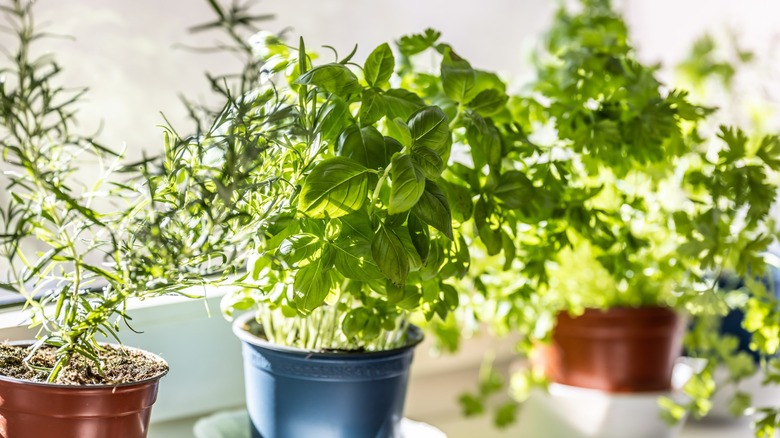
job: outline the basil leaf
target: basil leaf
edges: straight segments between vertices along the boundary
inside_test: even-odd
[[[483,117],[488,117],[493,115],[503,109],[508,99],[507,95],[498,90],[492,89],[488,89],[482,91],[473,99],[468,103],[468,107]]]
[[[347,105],[343,100],[337,97],[333,97],[328,105],[324,106],[320,111],[318,119],[317,129],[320,134],[322,140],[329,140],[335,137],[341,132],[349,114]]]
[[[502,147],[500,134],[496,128],[481,117],[477,115],[472,115],[466,133],[467,140],[469,144],[475,168],[480,169],[487,164],[492,165],[498,165],[502,157]]]
[[[384,138],[380,132],[373,126],[367,126],[360,128],[356,125],[352,125],[343,131],[339,138],[337,149],[337,153],[341,156],[349,158],[371,169],[384,168],[387,164],[385,160],[385,143]]]
[[[411,146],[412,140],[411,132],[407,124],[401,119],[396,117],[393,121],[393,123],[387,125],[388,131],[390,135],[397,139],[399,143],[403,146]]]
[[[422,298],[422,294],[419,288],[413,285],[409,285],[403,288],[403,299],[396,303],[397,307],[408,310],[413,310],[417,309],[420,305],[420,299]]]
[[[335,253],[335,264],[336,268],[344,277],[360,281],[368,281],[385,278],[372,258],[371,241],[361,238],[342,238],[336,241],[332,246]]]
[[[276,251],[276,257],[285,263],[285,268],[299,268],[308,265],[316,258],[320,257],[322,248],[322,242],[317,235],[305,233],[306,234],[296,234],[288,237],[282,241]]]
[[[344,96],[359,93],[362,89],[358,80],[354,73],[347,67],[338,63],[331,63],[315,67],[298,77],[293,84],[311,85],[325,90],[338,96]]]
[[[342,231],[341,236],[361,238],[370,241],[372,240],[374,233],[371,223],[371,219],[365,210],[361,209],[349,215],[341,217],[342,227]]]
[[[506,93],[506,84],[500,79],[496,73],[480,70],[475,70],[476,78],[476,82],[474,88],[471,92],[476,95],[488,89],[494,89],[505,95]]]
[[[387,84],[392,74],[395,67],[395,61],[394,56],[390,47],[387,43],[384,43],[374,49],[370,55],[368,56],[364,65],[364,77],[369,85],[377,87],[381,87]]]
[[[532,195],[535,189],[532,182],[526,175],[519,171],[511,170],[500,175],[498,184],[495,190],[494,195],[507,207],[511,209],[518,209],[523,207],[529,203],[529,199]]]
[[[344,317],[341,325],[344,335],[350,338],[355,338],[362,330],[366,323],[370,312],[366,308],[360,307],[349,311]]]
[[[484,244],[489,255],[496,255],[501,251],[503,243],[502,240],[502,234],[500,229],[494,229],[489,221],[493,212],[483,197],[480,197],[475,206],[474,215],[474,223],[478,235]]]
[[[423,264],[426,264],[430,250],[430,237],[428,229],[428,226],[418,219],[414,215],[410,215],[408,219],[407,225],[412,242]]]
[[[446,50],[441,65],[441,70],[442,86],[446,95],[451,99],[460,103],[466,103],[470,97],[470,92],[473,88],[476,82],[476,73],[469,63],[450,50]]]
[[[394,138],[389,136],[384,136],[385,145],[385,149],[384,153],[385,155],[384,160],[385,166],[390,163],[393,155],[402,151],[403,147],[399,141]]]
[[[421,168],[426,178],[432,180],[438,178],[444,169],[445,164],[442,158],[436,152],[429,148],[424,146],[417,147],[412,150],[412,158],[417,165]]]
[[[395,286],[389,279],[386,283],[384,290],[387,301],[390,304],[396,304],[402,300],[404,296],[404,287]]]
[[[325,247],[321,257],[296,272],[293,284],[294,297],[294,301],[299,311],[304,313],[308,313],[320,306],[324,301],[333,286],[333,278],[330,272],[333,265],[333,254],[328,247]]]
[[[440,291],[440,300],[446,307],[449,311],[453,311],[457,309],[459,305],[459,295],[456,289],[451,285],[444,283],[439,283]]]
[[[384,102],[377,92],[371,89],[365,89],[362,94],[362,99],[359,114],[360,124],[366,127],[373,124],[385,115],[385,106]]]
[[[407,227],[398,226],[397,228],[390,228],[386,223],[385,227],[392,229],[401,242],[406,252],[407,258],[409,262],[409,268],[410,272],[418,271],[423,267],[423,263],[419,254],[412,240],[411,236]]]
[[[371,246],[373,259],[380,270],[393,284],[400,287],[404,285],[410,270],[408,256],[401,240],[392,230],[381,224],[375,235]]]
[[[412,146],[419,147],[425,146],[433,150],[441,156],[448,155],[451,142],[450,132],[447,117],[441,109],[435,106],[427,106],[414,113],[410,118],[408,123],[412,137]]]
[[[419,201],[425,190],[425,178],[423,172],[414,162],[408,154],[396,155],[391,162],[391,178],[392,184],[388,209],[388,213],[392,215],[396,214],[409,210]]]
[[[451,240],[453,239],[452,226],[452,217],[448,201],[444,193],[434,181],[428,180],[425,183],[424,192],[419,201],[411,209],[412,214],[422,221],[438,230]]]
[[[387,114],[389,118],[399,118],[406,120],[419,109],[425,106],[424,101],[416,94],[404,89],[390,89],[380,95],[384,103]]]
[[[511,269],[513,260],[516,258],[516,247],[514,241],[510,235],[504,230],[502,230],[502,247],[505,259],[503,267],[504,270],[507,271]]]
[[[429,280],[438,277],[442,266],[446,260],[445,251],[439,243],[439,239],[435,238],[429,240],[429,247],[428,256],[423,267],[419,273],[422,280]],[[448,240],[446,244],[450,244]]]
[[[465,222],[471,217],[474,207],[472,192],[466,187],[442,179],[438,181],[440,188],[447,194],[447,198],[450,203],[450,206],[453,219],[461,223]]]
[[[346,215],[359,209],[366,200],[368,188],[368,169],[353,160],[342,157],[334,157],[323,161],[316,165],[306,178],[299,196],[298,210],[314,218],[330,217],[334,218]]]

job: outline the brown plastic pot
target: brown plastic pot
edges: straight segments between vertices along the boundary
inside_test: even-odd
[[[552,343],[541,347],[538,358],[551,381],[567,385],[613,392],[641,392],[664,391],[671,389],[672,372],[676,359],[681,355],[682,324],[678,315],[673,310],[663,307],[646,307],[642,308],[615,308],[607,310],[587,309],[583,315],[573,318],[566,313],[559,313],[552,337]]]
[[[133,383],[114,385],[87,385],[83,386],[41,383],[32,382],[0,376],[0,438],[146,438],[152,405],[156,400],[159,381],[164,374],[153,378]]]

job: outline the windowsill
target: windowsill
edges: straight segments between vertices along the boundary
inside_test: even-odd
[[[159,354],[169,362],[172,370],[162,380],[157,402],[153,409],[150,438],[191,438],[193,424],[200,418],[222,410],[231,410],[244,404],[243,372],[240,342],[232,333],[230,323],[223,319],[219,310],[220,293],[212,293],[207,299],[195,300],[179,297],[165,297],[133,303],[131,309],[133,328],[144,333],[134,333],[126,328],[120,332],[125,343]],[[456,395],[476,387],[479,367],[486,351],[495,352],[495,366],[506,369],[514,360],[511,340],[494,340],[487,336],[465,341],[457,355],[434,358],[430,353],[430,344],[427,340],[416,351],[406,403],[406,415],[410,418],[432,424],[447,433],[449,438],[481,437],[496,438],[522,435],[522,423],[502,431],[493,428],[490,417],[462,418]],[[745,423],[711,424],[688,423],[679,438],[728,436],[732,438],[753,436]],[[0,313],[0,339],[31,339],[35,333],[25,326],[25,311],[16,310]]]

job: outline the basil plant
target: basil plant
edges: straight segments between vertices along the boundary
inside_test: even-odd
[[[451,189],[442,176],[452,155],[451,119],[441,106],[425,102],[417,93],[398,86],[395,57],[388,43],[375,48],[361,66],[352,61],[353,54],[321,63],[314,53],[307,52],[302,40],[297,48],[288,46],[275,36],[261,33],[252,39],[257,58],[263,60],[261,77],[256,87],[233,99],[214,128],[221,142],[241,142],[264,145],[252,174],[263,181],[234,206],[256,231],[244,288],[226,297],[223,308],[229,316],[235,311],[255,308],[265,336],[272,342],[308,349],[382,350],[404,345],[407,323],[416,315],[428,320],[445,317],[459,305],[459,295],[451,281],[465,275],[471,263],[464,229],[472,200]]]

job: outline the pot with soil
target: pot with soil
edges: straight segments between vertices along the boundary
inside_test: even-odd
[[[79,131],[76,117],[84,91],[65,88],[60,74],[62,69],[55,58],[45,46],[49,34],[37,31],[33,17],[34,1],[0,0],[0,14],[8,26],[7,62],[0,66],[1,76],[15,79],[0,83],[0,173],[4,184],[0,206],[0,290],[18,294],[37,336],[27,346],[3,345],[0,349],[0,432],[3,438],[141,438],[147,435],[150,410],[155,400],[159,380],[167,371],[167,364],[157,356],[137,350],[101,344],[97,339],[111,339],[121,345],[120,329],[129,327],[131,302],[172,295],[195,297],[186,289],[224,281],[223,273],[234,272],[236,248],[226,249],[227,242],[217,230],[225,222],[224,191],[179,174],[175,177],[157,170],[162,156],[129,164],[122,155]],[[182,156],[190,143],[166,144],[166,162],[178,167]],[[186,172],[199,173],[202,165],[187,159]],[[197,208],[188,208],[191,198],[203,203]]]
[[[397,65],[389,44],[377,46],[362,64],[362,78],[353,61],[312,64],[321,58],[306,50],[303,40],[293,47],[274,36],[258,35],[250,61],[255,62],[258,53],[269,55],[257,82],[247,84],[225,108],[218,136],[226,132],[243,148],[255,147],[259,136],[267,147],[259,154],[253,176],[264,189],[252,191],[251,202],[236,203],[236,217],[244,218],[236,238],[247,241],[245,228],[258,230],[251,234],[254,245],[243,288],[226,295],[222,304],[226,314],[251,310],[233,326],[243,343],[249,415],[254,436],[269,438],[327,437],[360,438],[398,438],[413,347],[423,339],[412,318],[446,320],[459,303],[458,292],[450,282],[468,270],[469,248],[461,233],[470,223],[453,221],[455,197],[444,185],[443,177],[453,140],[447,115],[440,106],[428,105],[413,91],[389,87]],[[267,126],[254,121],[259,113],[269,120]],[[233,108],[248,107],[243,114]],[[361,109],[353,115],[349,108]]]
[[[408,377],[414,349],[422,340],[422,333],[417,327],[409,326],[408,340],[404,346],[396,349],[373,352],[338,351],[314,352],[272,344],[261,337],[262,328],[255,322],[252,313],[235,320],[234,332],[242,340],[248,410],[253,438],[318,436],[322,438],[357,437],[399,437]]]
[[[51,369],[57,361],[55,350],[47,347],[41,348],[25,364],[25,358],[30,352],[30,343],[19,343],[0,345],[0,397],[3,401],[0,405],[0,438],[46,437],[71,438],[99,438],[108,437],[143,438],[147,436],[151,408],[156,399],[159,380],[167,373],[168,367],[164,360],[157,356],[140,350],[107,345],[103,346],[104,368],[98,371],[93,363],[86,360],[75,358],[61,371],[56,381],[47,383],[47,373],[30,368]]]

